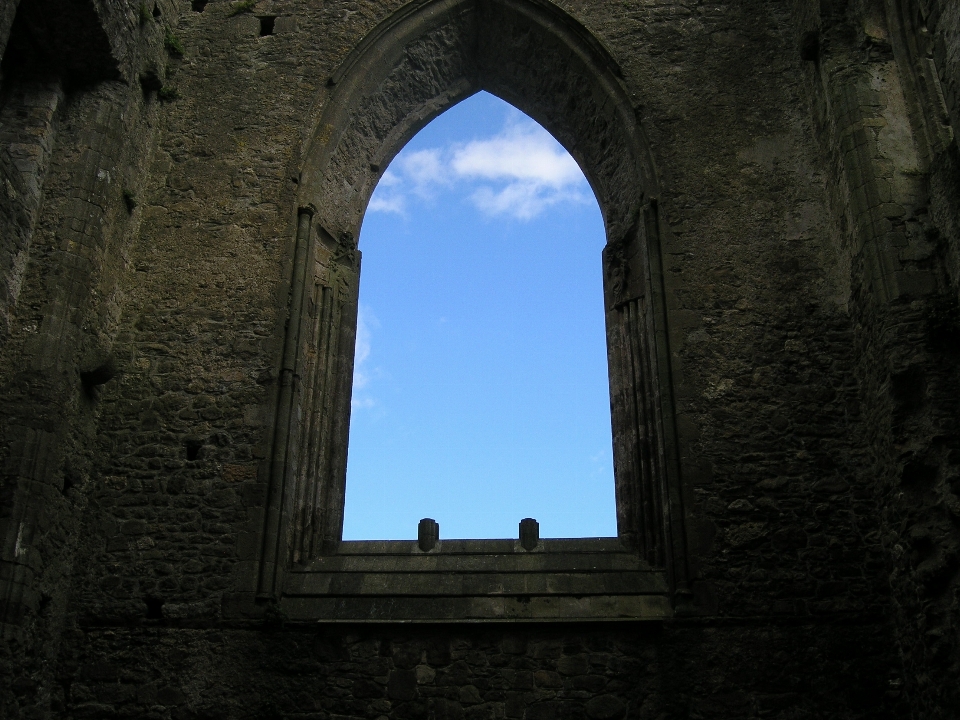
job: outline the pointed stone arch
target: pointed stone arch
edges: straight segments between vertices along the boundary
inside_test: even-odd
[[[613,58],[583,26],[546,0],[420,0],[407,5],[376,27],[350,54],[329,81],[329,91],[304,156],[299,186],[299,220],[293,255],[290,298],[270,458],[268,492],[258,565],[257,595],[265,600],[282,595],[284,573],[340,551],[360,260],[356,242],[367,203],[382,173],[406,142],[438,114],[481,89],[501,97],[542,124],[577,159],[598,199],[608,240],[603,254],[618,526],[617,550],[633,554],[644,568],[664,572],[672,590],[684,589],[687,577],[682,501],[676,446],[660,256],[656,174],[647,143]]]

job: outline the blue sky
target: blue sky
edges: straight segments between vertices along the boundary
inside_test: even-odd
[[[520,518],[536,517],[543,537],[616,536],[600,254],[605,240],[597,201],[573,158],[536,122],[492,95],[481,92],[442,114],[407,144],[384,174],[368,206],[359,242],[363,253],[358,332],[343,539],[415,539],[419,518],[431,517],[439,521],[441,538],[515,538]]]

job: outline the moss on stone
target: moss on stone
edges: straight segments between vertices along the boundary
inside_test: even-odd
[[[181,56],[185,54],[185,49],[179,38],[169,30],[167,30],[164,39],[164,45],[166,49],[171,55]]]
[[[233,5],[231,11],[228,15],[229,18],[240,14],[252,12],[256,4],[257,0],[242,0]]]

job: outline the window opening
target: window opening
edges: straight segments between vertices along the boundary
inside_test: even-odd
[[[202,444],[199,440],[187,440],[185,443],[186,459],[189,461],[194,461],[198,459]]]
[[[419,519],[430,516],[439,522],[442,538],[514,538],[521,518],[537,518],[543,537],[593,537],[617,535],[601,263],[605,232],[596,199],[575,162],[545,130],[508,103],[481,92],[447,111],[414,137],[389,166],[369,204],[360,238],[363,261],[344,517],[344,539],[416,539]]]
[[[259,35],[262,37],[273,35],[274,31],[276,16],[259,16],[260,26],[260,30]]]
[[[406,6],[380,23],[328,79],[329,95],[304,156],[297,194],[296,227],[288,250],[289,292],[272,399],[268,458],[264,467],[263,530],[244,577],[252,581],[258,601],[283,600],[290,617],[391,620],[494,619],[532,617],[542,611],[554,618],[619,619],[670,615],[665,592],[685,592],[689,573],[668,333],[668,295],[663,276],[662,243],[674,241],[659,211],[660,188],[635,103],[620,84],[617,64],[587,30],[550,3],[518,0],[477,3],[472,0],[428,0]],[[461,599],[452,606],[432,582],[447,573],[437,564],[435,579],[412,569],[430,563],[416,540],[343,542],[343,529],[349,425],[357,329],[361,255],[357,245],[364,214],[383,170],[408,139],[431,118],[482,88],[528,111],[569,148],[587,173],[603,215],[606,243],[602,252],[603,315],[606,329],[617,524],[617,537],[549,540],[549,526],[533,552],[515,540],[513,521],[505,539],[440,540],[435,551],[454,564],[447,587]],[[553,558],[571,573],[596,571],[595,554],[651,574],[651,585],[639,576],[622,603],[607,594],[618,586],[619,568],[604,572],[593,589],[555,584]],[[510,586],[528,595],[533,576],[549,597],[542,602],[499,602],[505,587],[482,568],[496,569],[503,554],[525,556]],[[357,549],[372,552],[363,563],[399,553],[409,560],[392,580],[352,575]],[[457,548],[481,560],[475,571],[457,565]],[[412,271],[418,277],[439,264],[428,259]]]

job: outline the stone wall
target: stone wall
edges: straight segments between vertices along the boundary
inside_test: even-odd
[[[897,644],[909,696],[932,717],[958,702],[954,690],[944,679],[957,665],[956,597],[958,554],[954,447],[957,439],[953,428],[957,402],[955,284],[954,262],[948,259],[956,246],[956,145],[948,121],[951,74],[943,52],[943,33],[932,44],[926,36],[936,34],[937,9],[920,3],[863,4],[823,18],[823,48],[815,68],[814,105],[826,157],[833,156],[835,214],[840,215],[841,229],[854,228],[862,239],[847,248],[851,271],[850,309],[854,324],[858,382],[866,443],[865,484],[876,493]]]
[[[619,84],[644,132],[657,176],[667,328],[658,338],[669,360],[692,587],[673,618],[657,622],[307,626],[289,622],[273,603],[234,605],[248,587],[263,538],[272,437],[305,159],[327,130],[319,125],[345,58],[404,2],[263,0],[259,2],[98,0],[82,5],[107,44],[73,48],[38,86],[0,77],[0,173],[0,269],[7,326],[0,329],[0,514],[3,651],[0,657],[0,714],[11,717],[355,717],[558,720],[641,718],[948,717],[957,704],[960,438],[955,433],[959,389],[957,144],[927,119],[935,114],[922,92],[907,19],[923,5],[951,130],[956,129],[960,15],[950,2],[877,2],[574,0],[555,3],[617,64]],[[107,70],[81,78],[72,67],[89,54]]]
[[[2,315],[0,319],[0,333],[7,335],[11,312],[16,306],[29,252],[30,241],[40,205],[42,187],[54,141],[56,130],[57,109],[63,100],[63,89],[58,81],[22,81],[8,90],[6,100],[0,119],[2,142],[7,151],[2,157],[7,166],[4,173],[5,189],[8,202],[4,204],[3,230],[8,239],[0,259],[0,287]]]
[[[152,140],[151,120],[157,106],[145,102],[141,88],[117,81],[118,70],[108,37],[92,4],[24,3],[13,22],[3,61],[2,106],[4,144],[0,149],[6,194],[3,216],[16,226],[5,225],[0,252],[5,322],[0,339],[0,407],[0,499],[0,615],[3,631],[2,714],[16,716],[18,706],[46,707],[55,678],[50,658],[57,656],[69,598],[86,488],[92,468],[92,439],[96,433],[96,387],[111,378],[110,349],[122,300],[116,293],[138,225],[125,191],[139,184]],[[56,43],[59,36],[76,32],[76,43]],[[31,678],[15,692],[11,690],[15,677]],[[149,55],[150,45],[145,41],[138,52]],[[27,694],[25,703],[15,699],[16,692]],[[114,3],[115,8],[126,13],[126,4]]]
[[[450,720],[619,720],[623,718],[747,717],[898,718],[898,701],[889,688],[890,673],[881,638],[866,626],[831,627],[805,624],[757,627],[556,627],[376,629],[364,628],[240,631],[235,630],[91,629],[74,634],[71,650],[64,652],[53,707],[74,718],[140,717],[175,718],[321,718],[336,717]]]

